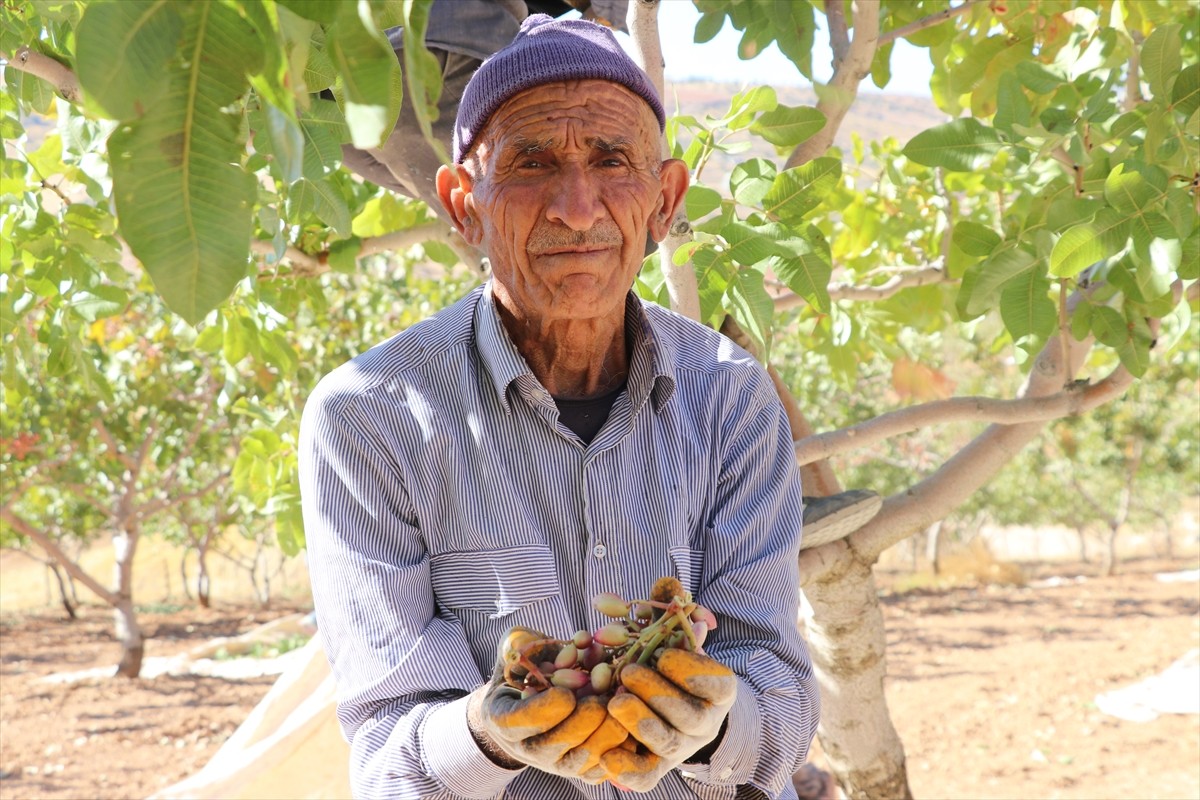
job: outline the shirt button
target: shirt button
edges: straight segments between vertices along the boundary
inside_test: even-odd
[[[720,772],[719,776],[722,780],[726,780],[732,775],[733,771],[732,767],[727,767]]]
[[[603,558],[607,553],[607,549],[605,545],[601,544],[596,544],[592,551],[594,556],[597,558]]]

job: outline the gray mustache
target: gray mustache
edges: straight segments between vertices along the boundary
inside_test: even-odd
[[[621,246],[625,240],[615,221],[603,219],[587,231],[576,231],[568,228],[550,225],[540,225],[531,232],[526,247],[528,252],[538,254],[565,247],[598,246]]]

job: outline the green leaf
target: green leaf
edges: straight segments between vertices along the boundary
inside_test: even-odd
[[[1178,277],[1183,280],[1193,280],[1200,279],[1200,228],[1196,228],[1183,242],[1181,247],[1180,264],[1178,271]]]
[[[967,319],[973,318],[983,313],[995,303],[1000,289],[1010,281],[1034,268],[1036,260],[1032,254],[1018,247],[1010,247],[993,253],[991,257],[968,268],[964,276],[957,301],[960,317]]]
[[[398,117],[402,87],[400,66],[388,41],[374,24],[369,5],[361,1],[343,3],[337,20],[328,32],[328,54],[338,74],[345,101],[345,117],[355,146],[364,149],[383,146]]]
[[[1118,355],[1123,366],[1135,377],[1140,377],[1144,375],[1149,366],[1150,347],[1153,339],[1153,335],[1144,319],[1137,318],[1129,326],[1129,336],[1123,344],[1117,347]]]
[[[315,30],[310,40],[303,75],[304,85],[310,92],[319,92],[334,86],[337,78],[337,72],[325,48],[326,39],[322,30]]]
[[[213,2],[181,6],[187,13],[180,58],[168,73],[168,90],[140,119],[118,128],[109,139],[114,198],[122,235],[151,275],[157,289],[172,310],[194,325],[225,299],[247,270],[256,185],[254,178],[236,165],[244,151],[238,102],[247,85],[246,74],[258,68],[261,56],[254,50],[257,38],[248,24],[229,8]]]
[[[870,72],[873,84],[880,89],[885,89],[891,78],[891,58],[894,46],[894,40],[882,46],[877,48],[873,58]]]
[[[1066,231],[1054,245],[1050,259],[1050,273],[1057,277],[1073,277],[1094,264],[1119,252],[1127,244],[1130,227],[1129,219],[1109,208],[1101,208],[1091,222],[1080,224]]]
[[[968,255],[976,257],[985,257],[991,255],[1001,243],[1002,239],[992,228],[969,220],[961,220],[954,225],[952,237],[953,243]]]
[[[206,327],[199,333],[195,341],[195,347],[202,352],[208,353],[212,354],[223,347],[224,332],[222,326],[214,324]]]
[[[240,316],[223,316],[223,355],[228,364],[235,366],[249,354],[252,336],[256,335],[256,330],[243,324],[250,321]]]
[[[1029,270],[1007,284],[1001,293],[1000,306],[1001,318],[1014,341],[1029,337],[1039,340],[1047,339],[1055,330],[1057,323],[1057,312],[1055,304],[1048,298],[1049,282],[1035,270]]]
[[[735,264],[748,265],[756,264],[768,258],[776,253],[775,243],[769,238],[761,234],[753,227],[738,220],[733,220],[722,226],[721,235],[729,245],[727,252]]]
[[[317,180],[336,168],[342,159],[341,144],[349,142],[350,133],[335,102],[321,99],[313,99],[309,110],[301,115],[299,125],[305,143],[302,169],[304,177]]]
[[[1014,124],[1028,127],[1031,122],[1031,105],[1017,77],[1011,72],[1006,72],[1001,75],[997,90],[997,109],[993,119],[993,124],[996,129],[1012,134]]]
[[[692,262],[696,275],[702,321],[712,323],[719,315],[722,309],[722,301],[729,284],[729,279],[732,269],[724,255],[718,253],[710,247],[705,247],[692,252]]]
[[[178,4],[169,0],[123,0],[119,2],[96,2],[88,4],[76,32],[76,73],[87,98],[97,104],[110,118],[128,120],[150,111],[167,88],[169,75],[168,64],[177,54],[185,24]]]
[[[128,294],[120,287],[109,285],[97,285],[85,291],[78,291],[71,296],[70,305],[73,310],[88,322],[93,322],[99,319],[110,317],[121,313],[129,302]]]
[[[278,0],[281,5],[300,17],[322,24],[332,23],[337,17],[339,7],[344,4],[347,0]]]
[[[774,313],[774,304],[764,287],[762,272],[752,269],[742,269],[736,271],[726,293],[730,313],[743,329],[760,348],[761,359],[764,363],[769,362],[772,318]]]
[[[1052,93],[1065,83],[1065,77],[1059,73],[1035,61],[1025,61],[1018,64],[1016,68],[1016,76],[1023,85],[1035,93],[1043,95]]]
[[[762,203],[763,199],[770,190],[777,174],[776,166],[768,160],[756,158],[738,164],[733,170],[730,177],[730,189],[734,200],[746,206],[757,207]]]
[[[1000,149],[1001,141],[994,129],[983,125],[973,118],[962,118],[927,130],[915,136],[903,149],[903,154],[914,162],[927,166],[944,168],[953,171],[975,171],[989,164],[993,155]]]
[[[1135,110],[1120,115],[1112,124],[1110,130],[1111,137],[1118,142],[1123,141],[1133,134],[1142,130],[1145,124],[1145,119],[1141,111]]]
[[[1140,62],[1142,73],[1150,87],[1152,94],[1156,99],[1164,96],[1182,63],[1181,56],[1182,44],[1180,34],[1181,24],[1167,24],[1156,27],[1143,44]]]
[[[805,241],[806,248],[797,247],[790,256],[777,256],[770,259],[768,265],[772,272],[794,292],[808,301],[818,310],[828,314],[831,305],[828,288],[832,273],[832,268],[828,245],[822,241],[818,245]]]
[[[777,175],[770,190],[763,199],[764,210],[768,216],[776,218],[785,223],[792,224],[800,221],[802,217],[818,207],[824,199],[837,185],[841,177],[842,166],[839,158],[821,157],[795,168],[789,169]]]
[[[1104,195],[1107,202],[1119,212],[1125,215],[1139,214],[1162,198],[1165,192],[1165,177],[1160,170],[1152,171],[1144,165],[1118,163],[1110,172],[1105,180]]]
[[[328,261],[331,270],[345,274],[352,274],[356,271],[358,255],[361,251],[361,239],[351,236],[350,238],[336,240],[330,243]],[[449,262],[449,266],[457,262],[457,256],[450,250],[450,255],[453,260]],[[430,254],[432,243],[425,243],[426,254]],[[442,263],[447,263],[441,258],[435,258]]]
[[[441,67],[437,59],[425,46],[425,36],[432,3],[415,0],[403,0],[404,71],[408,84],[410,104],[414,111],[425,141],[444,164],[449,164],[451,159],[442,142],[432,133],[432,124],[439,117],[438,102],[442,89],[442,78]],[[395,100],[399,105],[399,94]]]
[[[696,24],[694,32],[694,37],[693,41],[698,44],[706,43],[714,38],[720,32],[725,22],[726,14],[718,12],[708,12],[703,14]]]
[[[297,220],[303,214],[311,212],[334,229],[338,236],[345,237],[351,235],[351,219],[349,210],[344,199],[338,191],[326,181],[301,178],[291,186],[289,200],[291,207],[288,215]]]
[[[1106,345],[1116,348],[1122,346],[1130,337],[1128,326],[1124,317],[1116,310],[1107,306],[1098,306],[1093,309],[1091,329],[1097,340]]]
[[[263,118],[273,157],[278,179],[289,184],[301,177],[304,160],[304,138],[300,128],[295,119],[269,103],[265,103],[263,110]]]
[[[998,54],[1012,46],[1008,36],[999,33],[979,41],[974,41],[961,60],[949,70],[950,89],[956,94],[964,94],[970,92],[983,78],[988,65]]]
[[[1200,64],[1191,64],[1180,72],[1173,85],[1171,97],[1171,102],[1176,112],[1183,114],[1185,119],[1190,117],[1200,106]]]
[[[691,222],[698,220],[720,207],[722,200],[720,193],[713,189],[697,185],[693,185],[688,188],[685,200],[688,218]]]
[[[723,124],[731,131],[741,130],[751,124],[755,116],[761,112],[769,113],[777,108],[778,104],[776,92],[771,86],[758,86],[751,88],[744,92],[735,94],[732,98],[730,108],[723,120]]]
[[[749,128],[752,133],[779,147],[792,148],[807,140],[821,130],[826,124],[825,115],[816,108],[804,106],[796,107],[780,105],[773,110],[761,114]]]

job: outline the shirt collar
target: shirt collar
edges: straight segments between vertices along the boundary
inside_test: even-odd
[[[632,346],[627,388],[635,412],[649,397],[656,412],[661,412],[673,394],[675,386],[674,353],[655,333],[654,326],[640,299],[631,290],[626,300],[625,333]],[[539,383],[503,326],[493,294],[493,284],[490,279],[481,290],[474,313],[474,335],[476,346],[500,403],[506,412],[511,412],[507,389],[515,382],[522,388],[537,394],[539,389],[546,399],[550,397]]]

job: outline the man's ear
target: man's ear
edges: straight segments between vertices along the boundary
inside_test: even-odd
[[[483,229],[474,213],[474,203],[471,194],[473,190],[473,182],[470,174],[462,164],[440,166],[436,176],[436,187],[439,198],[457,230],[467,242],[473,246],[479,246],[482,240]]]
[[[657,242],[664,240],[670,229],[671,222],[684,202],[689,182],[689,174],[686,164],[678,159],[666,159],[662,163],[659,175],[661,191],[658,207],[648,222],[648,229],[652,238]]]

